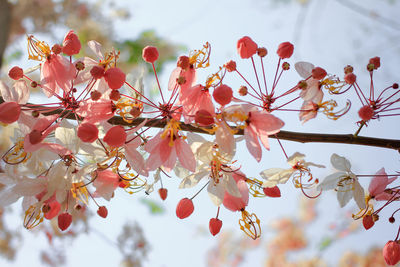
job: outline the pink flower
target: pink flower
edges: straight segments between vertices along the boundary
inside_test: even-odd
[[[76,110],[76,114],[77,114],[82,117],[84,117],[84,123],[95,123],[108,120],[108,119],[112,118],[114,114],[113,105],[112,101],[105,99],[100,99],[96,101],[89,99],[90,100],[83,101],[80,103],[80,107]]]
[[[193,121],[197,112],[200,110],[204,110],[208,112],[212,117],[215,113],[215,108],[212,101],[210,94],[207,88],[199,84],[198,84],[182,92],[181,96],[180,101],[183,106],[183,115],[185,119],[185,122],[189,123]]]
[[[67,59],[60,55],[50,54],[47,59],[42,65],[40,76],[40,85],[47,98],[59,93],[59,87],[67,94],[72,86],[72,82],[75,78],[76,72],[75,66]]]
[[[244,136],[246,141],[246,145],[249,151],[258,162],[260,161],[262,156],[262,152],[260,144],[258,140],[259,139],[265,148],[269,151],[269,145],[268,136],[274,134],[278,133],[284,125],[283,121],[264,110],[258,110],[253,106],[247,104],[243,105],[235,105],[225,109],[225,118],[234,122],[238,122],[245,123],[244,128]]]
[[[120,181],[119,180],[119,176],[115,173],[109,170],[104,170],[102,171],[97,171],[97,176],[93,183],[93,186],[97,189],[94,193],[95,198],[96,197],[102,197],[107,200],[109,201],[113,195],[113,194],[115,190],[118,186]]]
[[[394,177],[389,179],[386,173],[384,168],[381,168],[375,175],[373,179],[372,179],[368,188],[369,192],[369,195],[373,198],[378,201],[381,200],[388,200],[391,198],[392,194],[386,193],[385,190],[387,186],[397,179],[397,176]]]
[[[167,171],[169,171],[174,168],[176,163],[177,157],[182,166],[192,172],[194,172],[196,167],[196,161],[194,157],[193,153],[189,145],[183,140],[183,136],[180,135],[178,131],[179,123],[172,119],[168,123],[164,131],[157,134],[157,135],[147,142],[144,148],[150,155],[146,162],[147,170],[154,170],[162,165]]]

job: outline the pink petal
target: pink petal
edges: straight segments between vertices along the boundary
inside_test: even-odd
[[[244,131],[244,138],[245,136],[246,145],[251,155],[259,162],[260,162],[262,156],[262,152],[261,147],[257,138],[257,136],[256,134],[251,127],[246,127]]]
[[[183,167],[187,169],[192,172],[194,172],[196,168],[196,161],[193,153],[190,147],[185,141],[180,138],[179,138],[175,140],[175,142],[176,150],[179,161]]]

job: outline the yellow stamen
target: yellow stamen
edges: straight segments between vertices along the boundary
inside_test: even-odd
[[[27,37],[28,41],[28,48],[27,46],[28,54],[28,58],[34,60],[40,61],[44,61],[50,56],[51,52],[51,50],[48,44],[43,41],[40,41],[36,39],[33,35],[31,35]]]
[[[44,214],[42,212],[40,208],[36,207],[33,205],[32,205],[28,208],[29,209],[25,211],[24,222],[23,224],[25,228],[30,229],[32,229],[37,226],[41,223],[43,222],[43,218]]]
[[[88,205],[88,192],[83,182],[78,182],[80,183],[72,183],[72,188],[70,189],[73,197],[78,200],[87,205]]]
[[[240,229],[247,235],[254,240],[255,240],[261,236],[261,230],[260,221],[256,215],[254,213],[250,214],[245,210],[244,209],[241,213],[242,217],[239,221]]]
[[[321,82],[321,85],[326,89],[332,94],[339,94],[341,89],[345,86],[346,86],[346,83],[344,81],[340,81],[338,78],[332,77],[328,77]]]
[[[139,102],[135,102],[129,99],[125,98],[120,98],[116,105],[116,113],[122,117],[124,121],[128,123],[132,123],[135,118],[138,117],[143,110],[143,104]],[[137,116],[133,116],[131,112],[133,109],[137,109],[139,114]]]
[[[19,139],[13,148],[4,155],[4,161],[9,164],[15,164],[24,163],[31,158],[31,153],[27,152],[25,152],[23,148],[24,146],[24,142],[22,138],[20,139]]]
[[[258,190],[262,189],[262,187],[261,186],[263,182],[255,178],[247,178],[246,181],[247,184],[249,184],[249,193],[254,197],[266,197],[266,195],[262,192]]]
[[[207,42],[206,43],[201,50],[195,50],[190,53],[189,58],[189,62],[195,69],[200,68],[205,68],[209,66],[209,60],[210,56],[211,48],[210,44]]]

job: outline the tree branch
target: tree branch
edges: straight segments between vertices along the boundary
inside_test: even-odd
[[[400,152],[400,140],[376,138],[371,137],[355,136],[352,134],[331,134],[311,133],[284,131],[280,131],[278,134],[269,136],[271,138],[279,138],[280,140],[284,140],[305,143],[327,143],[350,144],[367,146],[378,147],[397,150]],[[125,122],[121,116],[115,116],[107,121],[113,125],[132,126],[136,126],[143,122],[146,118],[137,118],[131,123]],[[211,129],[205,127],[201,128],[190,124],[181,123],[181,130],[205,134],[210,134],[209,132],[203,129]],[[151,119],[144,125],[154,128],[164,128],[166,124],[166,121],[161,119]],[[43,112],[42,115],[62,114],[65,110],[63,109],[59,109],[49,112]],[[244,130],[232,127],[232,129],[236,130],[236,135],[244,135]],[[74,114],[69,114],[66,118],[74,120],[76,119]],[[0,96],[0,104],[4,101]]]

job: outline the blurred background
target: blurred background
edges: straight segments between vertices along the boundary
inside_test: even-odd
[[[254,83],[252,68],[249,62],[239,59],[236,50],[236,41],[245,35],[249,36],[260,46],[267,47],[266,74],[272,76],[278,60],[275,52],[280,42],[291,41],[295,47],[294,55],[289,61],[292,67],[296,61],[308,61],[342,78],[344,66],[353,65],[360,86],[368,87],[370,81],[366,66],[370,57],[380,56],[382,65],[373,78],[377,89],[382,89],[399,81],[400,43],[399,0],[273,0],[135,1],[22,0],[18,1],[0,0],[0,60],[3,80],[11,66],[18,65],[25,69],[38,64],[27,60],[26,35],[32,34],[50,44],[61,43],[66,32],[72,29],[78,34],[83,46],[91,39],[102,43],[105,52],[113,47],[121,51],[120,65],[133,81],[144,72],[144,91],[154,99],[158,98],[153,74],[141,58],[142,48],[147,45],[157,46],[161,56],[157,64],[161,85],[166,90],[171,71],[176,67],[176,57],[199,48],[207,41],[212,45],[211,65],[208,69],[199,71],[198,82],[204,82],[207,76],[231,59],[236,60],[240,71]],[[223,225],[222,232],[214,238],[208,231],[209,218],[215,217],[216,209],[204,191],[195,198],[195,213],[185,220],[176,219],[175,206],[181,198],[194,195],[198,189],[178,190],[180,179],[164,177],[163,182],[169,191],[168,197],[163,203],[156,191],[148,196],[142,191],[132,194],[119,190],[107,206],[109,213],[106,220],[95,216],[95,208],[87,210],[88,216],[66,234],[55,235],[50,239],[48,233],[53,233],[54,226],[48,222],[30,231],[22,227],[23,214],[19,203],[2,209],[0,225],[0,266],[82,266],[86,265],[111,266],[306,266],[384,266],[381,250],[386,242],[395,238],[399,225],[386,222],[389,214],[383,214],[381,219],[369,232],[350,218],[357,211],[353,201],[341,210],[333,192],[325,192],[316,200],[307,199],[290,183],[281,187],[282,199],[252,198],[248,209],[261,219],[263,234],[259,240],[253,242],[239,230],[238,220],[240,215],[224,210],[220,215]],[[352,162],[352,170],[358,174],[373,174],[383,166],[391,175],[399,170],[399,155],[397,151],[356,146],[332,144],[301,144],[283,141],[283,145],[289,156],[297,151],[306,154],[306,160],[325,165],[327,169],[316,169],[314,175],[322,179],[334,171],[329,160],[332,152],[344,156]],[[282,112],[277,114],[285,123],[284,130],[305,132],[352,133],[356,131],[357,112],[361,105],[353,94],[335,98],[341,107],[350,99],[353,109],[336,122],[321,116],[302,125],[295,114]],[[260,165],[250,156],[241,141],[238,151],[242,171],[251,177],[257,177],[260,171],[274,167],[286,168],[287,164],[278,143],[271,140],[271,151],[263,151],[263,158]],[[399,123],[395,116],[372,122],[360,135],[399,139]],[[280,88],[290,88],[301,79],[293,69],[280,80]],[[233,75],[226,78],[232,88],[238,88],[243,82]],[[360,182],[366,187],[370,180],[366,178]],[[8,144],[2,143],[2,152],[8,148]],[[83,50],[78,57],[87,54],[89,50]]]

